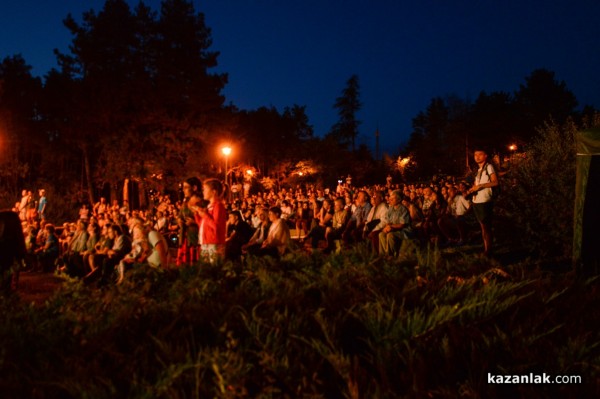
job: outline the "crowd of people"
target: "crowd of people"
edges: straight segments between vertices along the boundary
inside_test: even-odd
[[[257,193],[237,192],[234,197],[218,179],[201,180],[192,176],[182,183],[182,200],[175,202],[165,195],[159,195],[150,210],[130,210],[127,201],[109,203],[103,198],[92,206],[82,205],[77,222],[66,223],[58,228],[45,219],[47,203],[44,190],[39,191],[39,202],[33,199],[30,191],[23,191],[23,198],[15,207],[23,223],[28,253],[28,267],[32,270],[49,271],[56,270],[98,285],[122,282],[128,269],[135,264],[144,264],[150,267],[181,267],[201,261],[214,262],[220,258],[239,262],[250,256],[264,256],[279,257],[288,251],[321,251],[325,253],[338,252],[364,241],[373,252],[385,257],[398,257],[403,241],[435,242],[439,245],[460,246],[467,242],[473,229],[466,219],[471,209],[480,225],[485,256],[490,254],[492,242],[493,189],[498,186],[498,177],[485,151],[477,150],[474,155],[478,170],[472,185],[452,178],[434,180],[426,184],[394,184],[388,176],[385,184],[366,187],[354,187],[349,179],[339,181],[335,190],[309,184]]]

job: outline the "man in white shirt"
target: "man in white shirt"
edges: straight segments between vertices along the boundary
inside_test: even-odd
[[[384,199],[384,194],[380,190],[373,193],[371,200],[372,207],[367,215],[363,232],[363,237],[367,238],[371,241],[371,245],[374,252],[377,253],[379,249],[379,232],[383,226],[379,226],[381,222],[385,217],[388,210],[388,206]]]
[[[441,231],[450,243],[456,245],[463,245],[466,239],[467,225],[465,221],[465,214],[469,211],[471,204],[462,194],[458,192],[458,189],[452,186],[448,188],[448,212],[441,217],[438,221],[438,225]],[[458,237],[456,237],[456,233],[458,233]]]
[[[497,175],[493,165],[487,162],[488,154],[484,149],[476,149],[474,152],[474,160],[478,165],[478,169],[474,186],[467,192],[474,194],[472,198],[474,213],[481,227],[484,246],[483,256],[490,256],[491,250],[493,240],[492,231],[493,207],[492,188],[497,187],[499,183]]]
[[[363,237],[363,232],[369,214],[372,208],[369,196],[366,191],[362,190],[357,193],[355,202],[356,206],[355,210],[353,212],[342,236],[345,243],[348,245],[354,242],[360,241]]]
[[[274,257],[278,257],[284,253],[290,242],[290,232],[286,222],[281,217],[281,209],[278,207],[273,207],[269,209],[268,216],[271,223],[267,237],[261,246],[260,255],[269,255]]]

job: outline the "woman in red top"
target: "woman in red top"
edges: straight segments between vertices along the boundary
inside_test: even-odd
[[[218,255],[223,256],[224,252],[226,236],[226,224],[228,216],[224,205],[222,201],[223,186],[219,180],[215,179],[208,179],[203,184],[203,197],[208,203],[202,204],[199,198],[193,197],[188,205],[190,209],[194,211],[196,221],[199,227],[199,235],[201,247],[201,254],[202,258],[211,262],[215,261]]]

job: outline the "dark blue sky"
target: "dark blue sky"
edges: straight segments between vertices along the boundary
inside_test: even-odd
[[[374,148],[374,131],[379,127],[383,149],[393,153],[410,135],[412,118],[425,109],[433,97],[451,95],[474,100],[482,90],[515,92],[533,70],[543,68],[555,71],[557,80],[564,80],[581,104],[600,106],[600,1],[596,0],[421,0],[417,1],[389,0],[195,0],[196,10],[205,13],[207,25],[212,29],[213,49],[221,53],[217,70],[229,73],[229,82],[224,91],[228,101],[245,110],[273,105],[280,110],[293,104],[306,105],[308,115],[317,135],[325,134],[338,118],[333,105],[352,73],[359,76],[363,107],[359,114],[361,141]],[[103,0],[21,0],[3,4],[0,20],[0,58],[21,53],[37,76],[42,76],[56,65],[52,50],[57,47],[65,52],[72,38],[61,22],[70,11],[79,20],[83,11],[102,8]],[[147,0],[147,4],[157,10],[160,0]]]

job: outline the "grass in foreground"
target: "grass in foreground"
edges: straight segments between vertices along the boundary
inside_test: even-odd
[[[453,397],[578,397],[600,396],[600,335],[595,326],[600,315],[598,279],[579,280],[568,274],[540,271],[530,260],[502,267],[498,262],[471,255],[454,254],[447,258],[435,249],[416,253],[408,247],[402,261],[386,261],[371,256],[363,247],[350,253],[331,256],[289,256],[278,262],[268,259],[250,259],[245,267],[233,264],[207,265],[172,271],[135,269],[124,284],[101,291],[89,289],[77,281],[70,281],[42,307],[28,306],[15,299],[1,300],[0,343],[0,390],[13,397],[64,398],[155,397],[182,398],[297,397],[350,398]],[[582,385],[488,385],[487,374],[524,374],[544,372],[553,375],[582,375]]]

